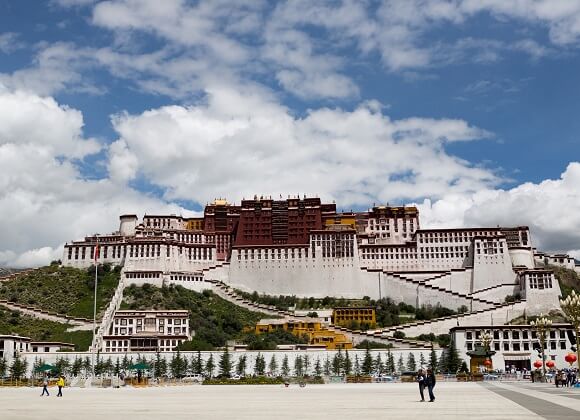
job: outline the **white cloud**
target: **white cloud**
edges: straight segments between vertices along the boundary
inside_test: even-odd
[[[0,52],[7,54],[9,54],[19,49],[24,48],[25,44],[19,40],[19,34],[12,32],[0,33]]]
[[[580,187],[580,162],[571,162],[559,179],[543,181],[539,183],[525,183],[508,190],[496,189],[484,189],[473,194],[461,195],[448,194],[436,201],[425,200],[420,206],[424,225],[437,227],[464,226],[508,226],[527,225],[531,229],[535,246],[542,250],[556,252],[569,252],[578,257],[578,246],[580,242]]]
[[[319,194],[327,198],[335,198],[343,205],[368,203],[370,199],[385,201],[403,197],[441,196],[446,191],[469,192],[496,184],[499,180],[490,170],[475,167],[446,153],[444,147],[447,142],[481,139],[489,134],[460,120],[414,118],[394,120],[378,111],[376,104],[363,105],[352,111],[324,108],[310,111],[304,118],[296,118],[285,108],[261,95],[247,96],[233,90],[216,88],[209,93],[206,105],[186,107],[170,106],[147,111],[139,115],[121,114],[114,119],[114,126],[130,153],[138,159],[140,172],[152,182],[167,189],[167,198],[191,199],[204,203],[218,193],[234,200],[258,194],[300,193]]]
[[[133,190],[117,180],[88,180],[83,178],[77,166],[77,160],[97,151],[102,147],[94,140],[84,138],[82,130],[83,122],[82,114],[78,111],[58,104],[54,99],[2,88],[0,92],[0,215],[0,265],[25,266],[48,263],[62,252],[61,244],[93,232],[106,232],[114,230],[120,213],[131,212],[160,211],[178,213],[182,211],[180,207]],[[119,169],[118,177],[126,177],[127,169]],[[116,147],[114,151],[122,153],[122,148]],[[112,165],[121,166],[113,161]],[[131,160],[125,158],[125,164]]]

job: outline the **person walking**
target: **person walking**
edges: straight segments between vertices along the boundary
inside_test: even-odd
[[[436,380],[435,375],[432,369],[428,369],[427,372],[426,383],[428,390],[430,401],[430,402],[434,402],[435,400],[435,396],[433,392],[434,386],[435,388]]]
[[[48,397],[49,395],[48,388],[48,376],[46,375],[44,375],[43,380],[43,388],[42,392],[41,397],[45,395],[45,392]]]
[[[423,369],[419,369],[418,372],[417,377],[417,381],[419,386],[419,390],[421,399],[420,401],[423,402],[425,401],[424,396],[424,391],[426,382],[426,378]]]
[[[59,379],[57,380],[58,392],[57,397],[62,397],[62,389],[65,385],[64,375],[60,375]]]

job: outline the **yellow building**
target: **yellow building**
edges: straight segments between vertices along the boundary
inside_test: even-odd
[[[347,226],[350,228],[355,229],[356,225],[356,215],[353,213],[339,213],[331,217],[327,217],[324,221],[326,227],[330,227],[336,225],[340,225]]]
[[[353,322],[357,322],[361,325],[364,324],[371,328],[376,327],[376,312],[374,307],[338,307],[333,309],[332,321],[334,325],[339,325],[349,327]]]
[[[296,320],[268,319],[263,319],[255,325],[255,334],[270,333],[280,330],[286,331],[298,337],[307,337],[310,344],[325,345],[327,349],[331,350],[338,349],[351,349],[353,345],[344,334],[333,331],[325,328],[319,320],[315,319]]]

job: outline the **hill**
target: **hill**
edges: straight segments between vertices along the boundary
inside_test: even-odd
[[[17,269],[6,267],[4,267],[0,266],[0,277],[16,273],[20,271],[23,271],[23,269]]]
[[[199,293],[175,285],[165,286],[161,288],[146,284],[142,286],[132,285],[124,289],[124,299],[121,305],[121,309],[141,310],[146,309],[185,309],[190,311],[190,327],[196,333],[192,341],[185,343],[181,346],[181,350],[208,350],[226,345],[226,341],[242,337],[242,331],[245,326],[253,326],[261,319],[268,316],[258,312],[253,312],[235,305],[219,297],[210,291]]]
[[[69,342],[75,344],[75,349],[79,351],[85,351],[89,348],[92,338],[92,331],[84,331],[66,332],[69,325],[35,318],[27,315],[23,315],[19,312],[6,309],[0,307],[0,334],[12,334],[29,337],[36,341],[46,341]]]
[[[19,275],[14,279],[0,283],[0,298],[67,315],[92,319],[93,315],[94,283],[94,267],[85,270],[68,267],[59,267],[58,263]],[[97,308],[98,312],[104,310],[113,295],[120,278],[120,266],[113,269],[108,265],[100,265],[98,271],[98,279]]]
[[[556,278],[559,282],[560,287],[564,298],[573,290],[580,294],[580,276],[577,272],[573,270],[555,266],[549,266],[549,268],[553,270]]]

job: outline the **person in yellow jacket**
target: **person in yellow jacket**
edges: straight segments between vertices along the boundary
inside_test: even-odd
[[[57,380],[58,392],[57,397],[62,397],[62,389],[65,385],[64,375],[60,375],[59,379]]]

